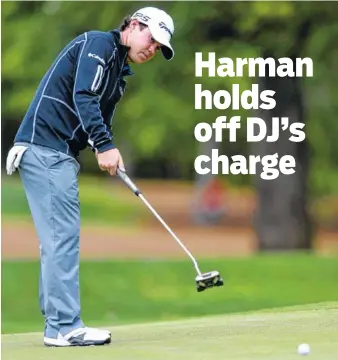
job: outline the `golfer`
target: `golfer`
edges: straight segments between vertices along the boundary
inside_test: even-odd
[[[41,311],[45,319],[44,342],[46,346],[64,347],[69,346],[100,345],[112,342],[110,331],[86,327],[81,316],[79,289],[79,252],[80,212],[78,188],[78,176],[80,168],[77,158],[80,152],[88,146],[95,152],[99,168],[115,176],[117,168],[124,169],[122,157],[114,142],[111,130],[112,120],[116,105],[123,95],[127,77],[132,74],[130,63],[144,63],[154,58],[157,51],[161,51],[165,59],[172,60],[174,53],[170,41],[174,31],[173,19],[161,9],[146,7],[125,18],[120,28],[108,32],[94,31],[85,32],[71,41],[59,54],[42,79],[15,137],[14,144],[7,156],[6,165],[8,176],[18,169],[25,191],[40,244],[40,264],[39,299]]]

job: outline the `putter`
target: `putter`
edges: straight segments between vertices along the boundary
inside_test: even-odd
[[[195,258],[174,233],[150,204],[145,198],[137,187],[125,172],[118,168],[117,169],[117,174],[125,184],[129,187],[131,191],[143,201],[148,208],[162,224],[191,259],[194,265],[197,275],[195,278],[196,287],[198,292],[217,286],[223,286],[224,282],[219,272],[217,271],[213,271],[205,273],[201,273],[197,262]]]

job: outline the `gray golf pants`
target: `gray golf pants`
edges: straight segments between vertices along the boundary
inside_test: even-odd
[[[80,216],[78,186],[77,177],[80,167],[79,163],[72,157],[53,149],[33,144],[18,143],[29,147],[21,159],[19,170],[37,233],[40,245],[40,268],[39,297],[41,311],[45,318],[45,337],[56,338],[59,331],[64,335],[74,329],[84,326],[80,317],[79,268],[79,250]]]

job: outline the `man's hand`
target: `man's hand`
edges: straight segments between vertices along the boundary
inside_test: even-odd
[[[96,156],[100,169],[104,171],[108,171],[112,176],[116,175],[117,167],[118,167],[123,171],[125,171],[123,160],[121,155],[118,149],[111,149],[101,153],[96,152]]]

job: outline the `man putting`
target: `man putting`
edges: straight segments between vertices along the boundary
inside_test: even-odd
[[[10,176],[17,168],[21,177],[40,244],[40,266],[39,299],[41,311],[45,318],[44,345],[57,347],[95,345],[103,345],[111,342],[111,335],[109,331],[86,327],[81,319],[79,287],[79,252],[80,212],[78,188],[78,175],[80,168],[77,158],[80,152],[88,146],[95,152],[100,169],[115,176],[117,167],[125,170],[121,154],[114,144],[111,129],[112,119],[116,105],[124,93],[125,87],[125,77],[132,74],[130,63],[144,63],[152,59],[159,49],[167,60],[173,59],[174,53],[170,41],[174,31],[173,19],[163,11],[149,6],[139,10],[131,16],[125,18],[120,28],[108,32],[94,31],[86,32],[72,40],[59,54],[43,78],[16,135],[12,149],[8,153],[6,167]]]

